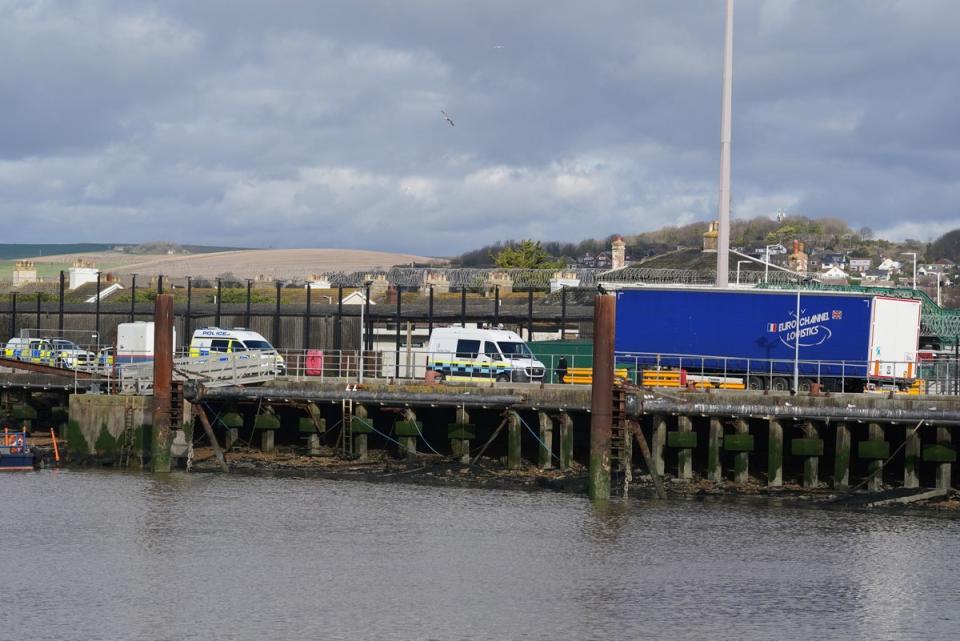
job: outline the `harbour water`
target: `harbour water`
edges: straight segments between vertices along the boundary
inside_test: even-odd
[[[960,522],[955,520],[801,509],[761,503],[619,500],[598,508],[580,496],[322,480],[173,473],[167,477],[95,471],[47,471],[3,476],[4,516],[0,521],[2,584],[0,639],[76,640],[451,639],[955,639],[960,631]]]

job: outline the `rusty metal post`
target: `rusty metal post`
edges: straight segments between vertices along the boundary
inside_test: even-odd
[[[131,299],[130,318],[130,322],[134,322],[135,318],[136,287],[136,278],[137,274],[132,274],[131,289]]]
[[[246,297],[245,320],[245,327],[249,330],[251,327],[251,309],[252,287],[252,279],[247,278],[246,281]]]
[[[152,468],[154,472],[162,473],[171,472],[171,455],[170,450],[172,442],[171,415],[173,359],[173,295],[163,294],[156,297],[154,320],[155,325],[154,338],[154,378],[152,446]]]
[[[281,325],[280,315],[281,311],[281,307],[282,285],[280,281],[275,282],[276,293],[275,310],[274,314],[273,333],[273,339],[272,343],[275,348],[279,348],[281,343],[280,339]]]
[[[97,273],[96,289],[95,312],[95,329],[97,336],[97,342],[98,348],[101,343],[100,337],[101,327],[100,303],[101,285],[101,273],[99,270]]]
[[[65,272],[61,270],[59,277],[59,307],[58,326],[59,334],[62,338],[64,327],[64,308],[65,286]]]
[[[589,474],[588,493],[591,499],[610,499],[611,465],[610,461],[612,432],[612,398],[614,366],[614,344],[616,300],[613,296],[601,294],[595,297],[594,314],[594,326],[591,419]]]
[[[565,340],[567,304],[567,290],[566,286],[561,286],[561,317],[560,340]]]
[[[402,298],[402,288],[398,283],[396,286],[396,297],[397,295],[396,308],[395,335],[395,380],[400,379],[400,355],[401,333]]]
[[[431,284],[429,288],[428,313],[428,336],[432,333],[433,325],[434,303],[434,286]]]
[[[16,337],[17,333],[17,292],[11,292],[11,324],[10,337]]]
[[[221,313],[222,291],[222,281],[219,277],[217,279],[216,309],[215,316],[215,326],[220,328],[221,322]]]
[[[342,322],[343,312],[343,285],[338,285],[338,292],[337,311],[335,325],[334,348],[338,355],[337,358],[340,359],[340,352],[342,349],[342,336],[343,326]]]
[[[157,293],[162,295],[164,291],[163,286],[163,275],[159,273],[157,283]]]
[[[186,332],[185,341],[188,345],[192,338],[193,321],[192,318],[192,276],[187,276],[187,297],[186,326]]]
[[[310,335],[311,313],[311,288],[308,282],[306,290],[306,303],[304,323],[303,334],[303,343],[302,348],[304,351],[310,348]]]
[[[527,330],[527,341],[533,341],[533,303],[534,293],[532,287],[528,292],[528,307]]]

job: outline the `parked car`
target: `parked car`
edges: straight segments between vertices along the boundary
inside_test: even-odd
[[[90,366],[95,363],[95,355],[91,352],[80,347],[72,341],[65,339],[55,338],[50,341],[53,353],[53,360],[55,365],[72,369],[78,369]]]

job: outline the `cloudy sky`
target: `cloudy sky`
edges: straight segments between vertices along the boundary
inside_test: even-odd
[[[500,239],[579,240],[713,218],[716,211],[723,0],[480,0],[185,1],[145,2],[0,0],[0,206],[5,242],[138,242],[154,240],[264,247],[351,247],[449,255]],[[960,225],[960,37],[960,4],[955,0],[737,0],[734,86],[733,215],[740,218],[787,213],[838,217],[891,238],[929,239]]]

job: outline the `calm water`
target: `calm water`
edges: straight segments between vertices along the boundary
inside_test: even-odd
[[[47,472],[0,476],[5,516],[0,522],[0,639],[203,639],[545,639],[957,639],[960,632],[960,522],[733,504],[619,502],[599,511],[580,497],[329,481],[174,474],[167,478],[100,472]]]

